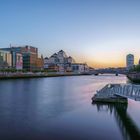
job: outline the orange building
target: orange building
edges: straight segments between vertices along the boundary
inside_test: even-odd
[[[41,58],[37,58],[36,61],[36,66],[37,70],[43,70],[44,66],[44,60],[42,55]]]

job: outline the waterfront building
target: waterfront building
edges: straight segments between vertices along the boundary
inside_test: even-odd
[[[16,53],[16,57],[15,61],[12,62],[16,62],[15,67],[17,70],[22,70],[23,68],[23,58],[21,53]]]
[[[45,57],[44,60],[44,69],[48,69],[49,67],[48,61],[48,57]]]
[[[0,50],[0,69],[11,68],[12,64],[12,56],[10,52],[8,51],[6,51]]]
[[[71,56],[67,56],[67,54],[62,50],[61,50],[57,53],[55,53],[48,58],[49,57],[45,57],[44,62],[44,68],[46,69],[53,70],[61,72],[71,71],[71,64],[75,62],[75,61]]]
[[[17,69],[18,70],[22,70],[23,66],[23,58],[21,53],[19,53],[12,51],[8,51],[11,53],[12,61],[12,66],[10,67]]]
[[[21,48],[21,52],[23,56],[23,69],[27,70],[28,71],[32,71],[37,69],[37,64],[36,66],[38,55],[38,49],[36,47],[25,45],[27,46],[19,47]]]
[[[134,64],[134,55],[132,54],[128,54],[126,57],[126,66],[127,70],[131,70],[129,69],[133,68]]]
[[[89,68],[87,64],[85,63],[73,63],[72,66],[72,71],[76,73],[88,73],[89,72]]]
[[[0,50],[10,51],[12,55],[12,67],[14,68],[18,68],[19,70],[19,61],[18,63],[18,67],[17,65],[16,67],[17,61],[21,60],[20,61],[20,68],[23,67],[22,68],[28,71],[36,70],[37,68],[37,62],[38,54],[38,50],[37,48],[32,46],[27,45],[25,46],[12,47],[8,48],[3,48]],[[22,65],[21,67],[21,63]],[[20,58],[19,57],[20,55]]]
[[[37,58],[36,64],[37,70],[43,70],[44,68],[44,60],[42,54],[40,58]]]
[[[80,73],[89,72],[89,66],[88,68],[87,64],[83,63],[76,63],[74,59],[70,56],[66,56],[68,55],[62,50],[61,49],[58,53],[54,53],[53,55],[48,58],[49,57],[45,57],[44,62],[44,68],[49,70],[61,72],[71,72]]]

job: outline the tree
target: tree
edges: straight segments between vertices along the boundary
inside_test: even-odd
[[[136,66],[133,67],[135,68],[130,69],[130,72],[140,72],[140,65],[136,65]]]

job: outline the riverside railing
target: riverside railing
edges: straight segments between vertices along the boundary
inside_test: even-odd
[[[99,91],[98,92],[98,93],[103,95],[104,94],[105,96],[116,95],[123,97],[132,99],[138,101],[140,101],[140,85],[128,84],[109,84],[107,85],[102,89]]]

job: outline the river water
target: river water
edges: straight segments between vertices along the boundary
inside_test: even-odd
[[[92,104],[91,99],[94,94],[105,85],[109,83],[127,83],[127,78],[122,75],[117,76],[111,75],[100,75],[98,76],[83,76],[61,77],[48,78],[28,79],[6,80],[0,81],[0,139],[5,140],[5,139],[12,140],[52,140],[107,140],[140,139],[140,103],[129,99],[128,105],[119,105],[97,104]]]

